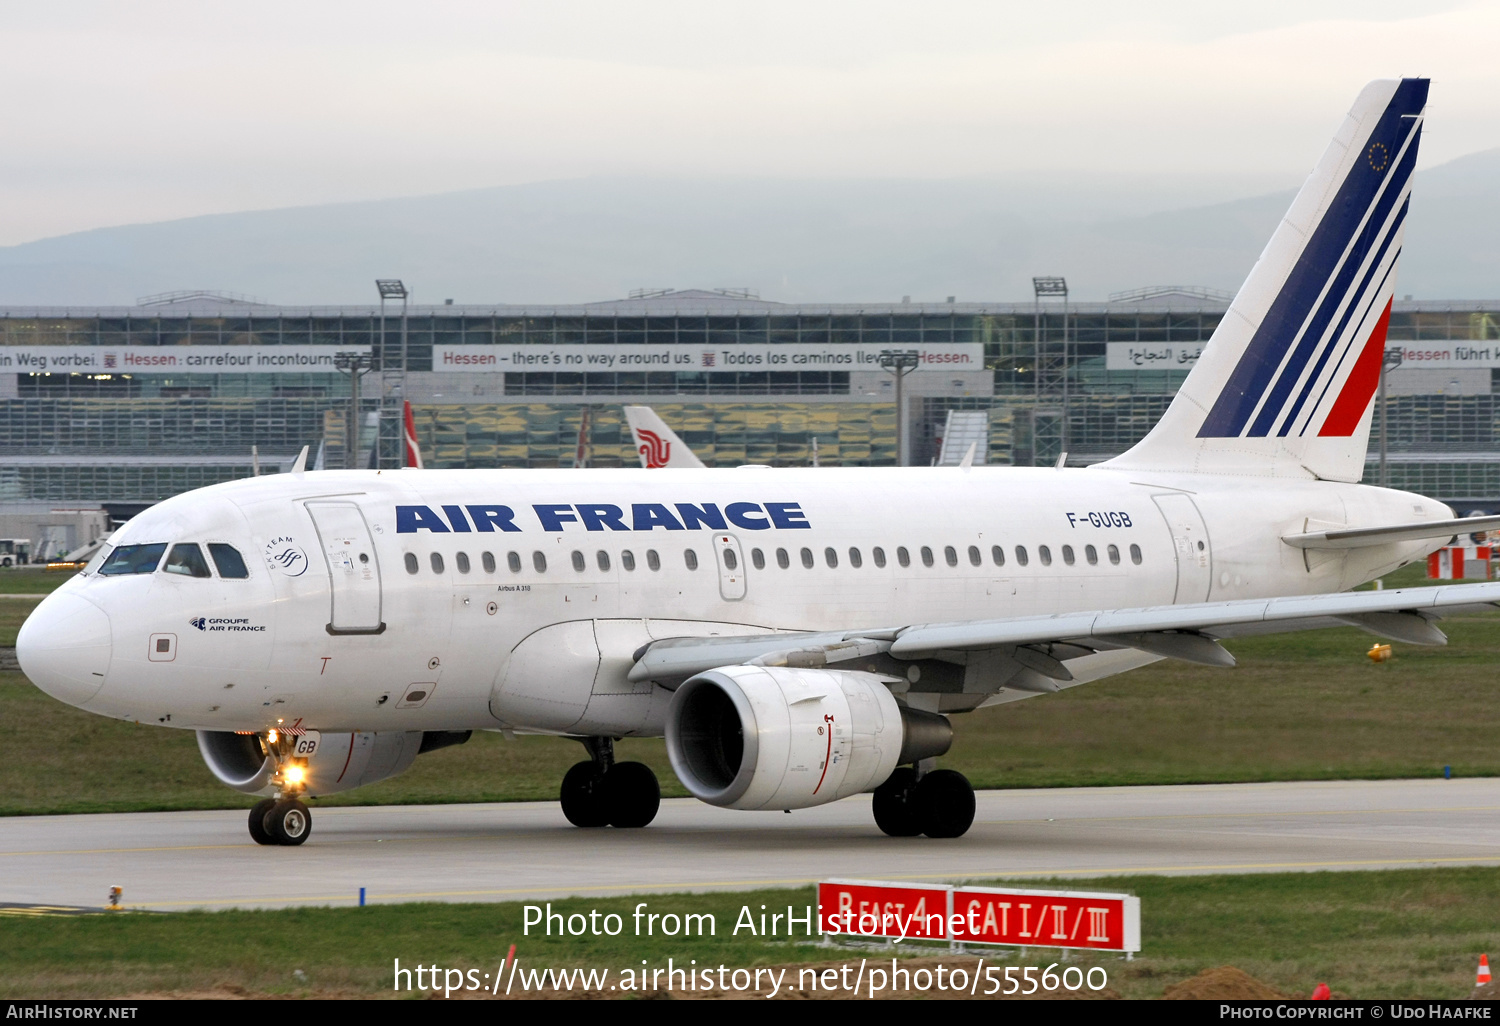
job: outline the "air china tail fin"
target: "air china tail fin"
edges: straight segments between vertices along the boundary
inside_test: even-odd
[[[625,406],[624,410],[642,466],[646,468],[702,469],[706,467],[649,406]]]
[[[403,401],[403,467],[422,469],[423,464],[416,433],[413,411],[409,401]]]
[[[1366,86],[1290,208],[1162,420],[1138,445],[1106,464],[1111,467],[1358,481],[1363,475],[1373,404],[1383,353],[1429,80],[1425,79],[1379,80]]]

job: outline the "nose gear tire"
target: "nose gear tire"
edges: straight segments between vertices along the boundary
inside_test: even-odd
[[[297,799],[285,799],[275,802],[270,811],[266,813],[263,823],[266,831],[273,839],[276,844],[287,846],[300,845],[306,841],[311,831],[311,816],[307,806]]]
[[[972,787],[963,775],[953,770],[935,770],[922,777],[916,786],[915,801],[922,819],[922,832],[931,838],[957,838],[966,833],[972,824],[976,810],[975,796]]]
[[[876,824],[886,835],[894,837],[912,837],[923,833],[923,823],[916,797],[918,782],[916,771],[909,767],[898,767],[885,782],[873,794],[873,811]]]
[[[645,764],[637,762],[615,763],[604,778],[604,805],[608,812],[609,824],[617,828],[639,828],[648,825],[658,812],[660,801],[660,787],[654,772]]]
[[[250,810],[248,820],[248,827],[251,838],[259,845],[273,845],[278,843],[267,830],[264,824],[266,816],[276,804],[276,800],[267,798],[259,802]]]
[[[577,763],[570,768],[563,778],[560,797],[564,816],[575,826],[584,828],[601,827],[609,824],[604,782],[605,776],[592,760]]]

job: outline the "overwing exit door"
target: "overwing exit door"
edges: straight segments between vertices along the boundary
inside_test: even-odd
[[[310,501],[305,504],[317,531],[330,578],[331,592],[331,612],[327,629],[330,634],[377,634],[383,632],[381,579],[375,547],[368,525],[359,507],[352,502]]]
[[[1174,603],[1197,603],[1207,601],[1212,581],[1212,555],[1206,524],[1191,497],[1184,494],[1174,493],[1151,496],[1166,520],[1171,534],[1176,560],[1177,582]]]

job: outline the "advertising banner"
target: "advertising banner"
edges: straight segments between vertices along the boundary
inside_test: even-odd
[[[370,346],[312,345],[241,346],[175,345],[171,346],[0,346],[0,373],[161,374],[219,374],[334,373],[333,357],[337,352],[369,353]]]
[[[1416,343],[1388,343],[1388,348],[1399,349],[1402,355],[1401,369],[1431,369],[1438,370],[1500,368],[1500,342],[1468,341],[1427,341]],[[1106,370],[1189,370],[1195,365],[1205,346],[1206,342],[1158,343],[1117,343],[1106,343]]]
[[[810,345],[790,344],[752,344],[721,346],[672,344],[434,345],[431,369],[441,372],[568,372],[621,373],[662,372],[711,373],[826,371],[881,371],[879,360],[883,351],[915,351],[918,355],[917,372],[984,369],[983,346],[977,343],[925,344],[899,346],[851,344]]]

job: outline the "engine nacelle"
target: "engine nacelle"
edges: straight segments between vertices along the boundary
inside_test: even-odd
[[[352,733],[322,734],[316,753],[307,760],[306,793],[311,796],[328,795],[383,780],[406,771],[419,753],[467,740],[467,732],[382,731]],[[236,790],[249,794],[272,795],[273,762],[265,755],[259,736],[216,731],[197,731],[198,744],[205,763],[219,781]]]
[[[704,672],[689,679],[676,690],[666,720],[667,749],[676,775],[694,796],[715,806],[745,810],[807,808],[879,787],[900,763],[943,753],[952,737],[945,718],[901,708],[878,676],[862,672],[781,667],[731,666]]]

